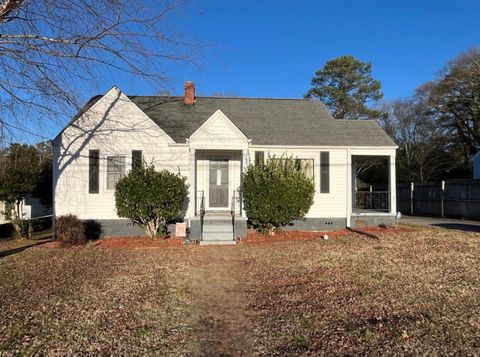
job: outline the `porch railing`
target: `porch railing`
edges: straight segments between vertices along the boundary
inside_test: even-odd
[[[390,195],[389,191],[356,191],[353,206],[354,209],[379,210],[380,211],[389,211],[390,207]]]

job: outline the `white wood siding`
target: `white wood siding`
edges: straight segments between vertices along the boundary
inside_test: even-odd
[[[55,163],[54,174],[54,192],[55,212],[56,216],[72,213],[83,219],[107,219],[118,218],[115,208],[114,190],[106,190],[106,157],[113,155],[126,155],[126,171],[131,170],[131,150],[142,150],[143,156],[147,163],[153,162],[157,169],[167,169],[187,175],[188,171],[188,147],[172,147],[168,145],[174,141],[168,136],[119,90],[114,88],[109,92],[72,125],[67,128],[55,141],[54,156]],[[88,153],[94,149],[98,149],[100,153],[100,192],[96,194],[89,194],[88,185],[89,164]]]
[[[216,150],[220,149],[231,150],[247,148],[248,140],[244,135],[225,115],[221,110],[217,110],[209,119],[192,134],[189,140],[189,144],[191,148],[203,150],[212,149]]]
[[[249,149],[250,162],[254,162],[255,151],[265,151],[265,160],[270,156],[280,157],[283,156],[304,159],[314,159],[314,176],[315,192],[314,203],[311,208],[306,217],[311,218],[318,217],[339,218],[346,217],[346,212],[347,192],[346,188],[347,182],[347,149],[325,148],[292,148],[286,149],[262,147],[253,147]],[[326,151],[330,153],[330,193],[320,193],[320,151]]]

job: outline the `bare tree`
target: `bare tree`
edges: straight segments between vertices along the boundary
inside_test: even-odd
[[[384,105],[384,110],[387,114],[381,121],[381,125],[396,142],[399,146],[399,150],[397,160],[398,176],[402,180],[425,182],[437,178],[449,167],[450,163],[448,141],[445,135],[444,129],[429,114],[428,108],[419,91],[416,97],[411,99],[395,101]]]
[[[171,29],[170,14],[183,5],[183,1],[127,0],[0,0],[0,137],[11,134],[14,129],[31,131],[35,119],[50,120],[60,117],[71,116],[85,100],[81,91],[91,91],[101,80],[108,79],[112,82],[115,76],[137,76],[160,84],[164,82],[173,66],[189,61],[193,51],[199,48]],[[21,118],[29,118],[22,122]]]
[[[431,113],[448,132],[455,144],[463,153],[463,161],[465,169],[471,169],[471,156],[475,154],[480,148],[480,48],[473,48],[468,51],[461,54],[451,61],[441,70],[437,79],[424,85],[421,89],[430,107]]]

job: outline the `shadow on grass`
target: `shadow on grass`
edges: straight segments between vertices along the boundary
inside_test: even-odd
[[[42,245],[51,241],[51,237],[47,239],[43,239],[36,241],[26,241],[26,244],[22,246],[2,251],[0,251],[0,259],[1,259],[7,256],[19,253],[29,248],[37,246]]]
[[[10,236],[0,238],[0,259],[13,254],[19,253],[29,248],[41,245],[46,243],[52,241],[52,233],[51,229],[46,229],[39,232],[34,232],[31,239],[16,239],[13,232]],[[8,247],[9,244],[15,247]],[[5,246],[1,245],[5,244]]]
[[[446,229],[450,229],[461,230],[467,232],[480,232],[480,226],[476,225],[457,223],[439,223],[437,224],[432,224],[432,226]]]

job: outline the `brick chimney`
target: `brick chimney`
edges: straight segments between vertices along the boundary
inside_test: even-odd
[[[195,87],[193,82],[189,81],[187,81],[184,86],[185,93],[184,100],[184,104],[187,105],[194,105],[195,103]]]

